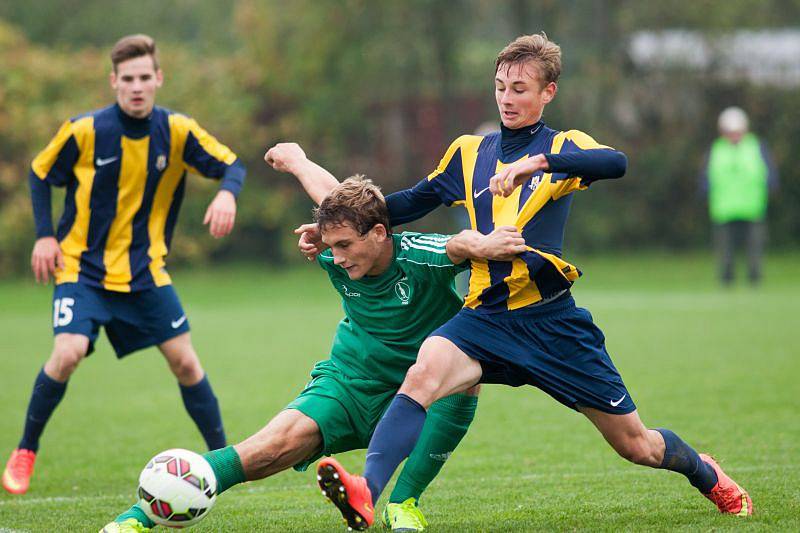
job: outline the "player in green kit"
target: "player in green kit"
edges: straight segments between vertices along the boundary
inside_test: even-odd
[[[292,467],[301,471],[320,457],[366,447],[377,424],[417,356],[420,345],[432,331],[449,320],[463,306],[454,286],[454,275],[469,267],[469,258],[508,260],[525,246],[521,235],[513,228],[499,228],[488,236],[469,230],[454,236],[412,233],[391,234],[386,203],[377,186],[357,176],[340,183],[326,171],[307,159],[297,144],[281,144],[269,151],[265,159],[277,169],[295,174],[313,200],[321,205],[315,211],[316,225],[300,226],[301,249],[324,269],[342,299],[345,316],[337,327],[329,359],[316,363],[304,391],[261,430],[239,444],[204,454],[215,472],[219,494],[237,483],[265,478]],[[417,505],[420,496],[466,433],[477,406],[477,387],[443,399],[431,407],[422,437],[401,474],[383,517],[386,525],[395,531],[422,531],[427,524]],[[154,525],[136,504],[102,530],[108,532],[145,531]],[[315,246],[317,231],[329,249],[319,254]]]

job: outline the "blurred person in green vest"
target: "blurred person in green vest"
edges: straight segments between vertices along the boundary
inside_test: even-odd
[[[722,284],[728,287],[734,280],[735,251],[741,243],[745,243],[747,254],[748,274],[750,283],[755,286],[760,282],[762,274],[762,256],[767,234],[766,217],[769,193],[777,189],[778,183],[777,171],[764,143],[749,130],[748,115],[740,107],[728,107],[719,115],[718,124],[720,135],[713,143],[706,157],[701,176],[701,189],[708,196],[710,218],[713,226],[714,243],[719,262],[719,273]]]

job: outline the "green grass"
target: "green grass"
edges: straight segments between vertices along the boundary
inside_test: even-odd
[[[590,309],[607,337],[607,345],[647,424],[670,427],[699,450],[714,453],[731,475],[750,490],[758,513],[748,521],[721,515],[679,475],[630,465],[617,457],[587,421],[535,389],[485,386],[475,422],[464,442],[422,501],[432,531],[635,530],[800,530],[800,416],[798,410],[800,351],[797,339],[800,287],[797,255],[774,256],[768,263],[765,284],[759,291],[743,287],[725,291],[715,287],[711,262],[703,256],[635,256],[575,258],[586,274],[573,289],[578,303]],[[158,352],[152,349],[117,362],[103,336],[96,353],[81,365],[44,436],[32,488],[23,498],[0,493],[0,531],[94,531],[132,503],[139,470],[153,453],[173,446],[201,450],[203,442],[181,405],[177,386]],[[314,361],[324,358],[341,311],[335,294],[327,285],[325,276],[310,264],[279,272],[240,267],[200,272],[177,272],[173,277],[191,321],[194,341],[219,397],[230,440],[240,440],[261,427],[300,390]],[[50,350],[50,291],[26,281],[0,282],[0,454],[10,451],[17,443],[33,379]],[[313,473],[288,473],[230,489],[196,531],[343,531],[336,512],[319,496]],[[363,451],[341,455],[345,465],[361,470]]]

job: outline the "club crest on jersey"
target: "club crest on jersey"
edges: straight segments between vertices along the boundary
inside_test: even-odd
[[[156,167],[158,171],[162,171],[166,168],[167,164],[167,159],[165,154],[159,154],[156,159]]]
[[[409,302],[411,294],[411,290],[409,285],[402,281],[398,281],[395,286],[395,292],[397,296],[401,301],[402,305],[407,305]]]
[[[528,187],[531,191],[535,191],[536,189],[540,184],[542,180],[543,176],[543,174],[537,174],[539,175],[535,175],[531,178],[531,182]]]

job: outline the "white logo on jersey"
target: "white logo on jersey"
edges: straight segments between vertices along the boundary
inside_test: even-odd
[[[185,314],[176,320],[171,321],[171,326],[174,330],[175,329],[179,328],[187,319],[186,315]]]
[[[481,194],[482,194],[488,190],[489,190],[489,187],[487,187],[479,191],[474,191],[473,195],[476,200]]]
[[[411,290],[408,284],[407,284],[402,281],[398,281],[395,286],[395,292],[397,296],[400,300],[403,305],[407,305],[409,302],[411,294]]]
[[[158,171],[163,171],[166,167],[167,163],[167,159],[165,154],[159,154],[156,160],[156,167]]]
[[[536,189],[540,184],[542,180],[542,175],[532,176],[531,182],[528,187],[531,191],[535,191]]]
[[[119,156],[113,156],[115,157],[105,158],[106,159],[100,158],[96,158],[95,165],[97,167],[104,166],[113,162],[117,160]]]
[[[349,292],[348,287],[347,289],[346,285],[342,285],[344,295],[350,297],[360,297],[361,295],[360,293],[354,292]]]

